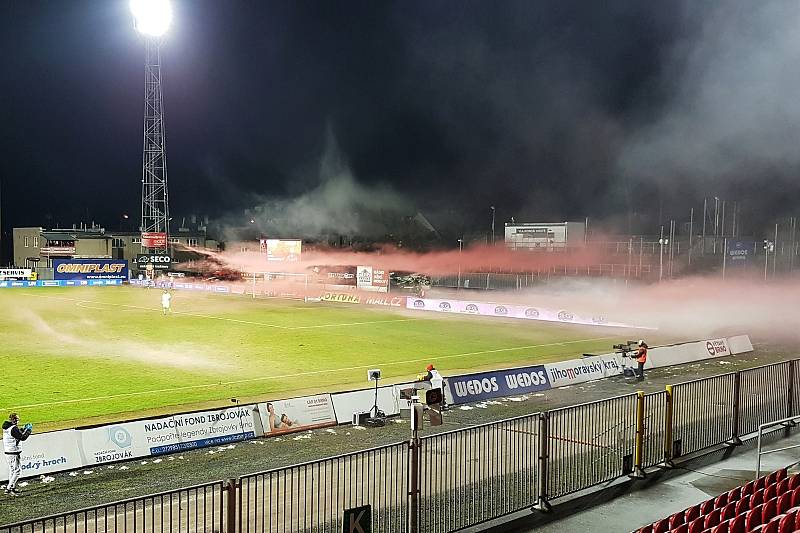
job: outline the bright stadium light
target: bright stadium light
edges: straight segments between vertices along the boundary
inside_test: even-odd
[[[172,9],[169,0],[130,0],[130,7],[135,19],[135,28],[141,33],[148,36],[158,37],[163,35],[167,31],[172,19]]]

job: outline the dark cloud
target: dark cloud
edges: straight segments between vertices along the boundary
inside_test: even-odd
[[[334,178],[320,169],[330,126],[348,170],[336,191],[391,192],[392,205],[428,213],[432,219],[457,221],[461,229],[485,226],[489,205],[497,206],[499,221],[606,217],[657,205],[660,216],[682,216],[705,195],[723,195],[749,205],[754,222],[792,209],[798,196],[796,143],[800,109],[793,96],[798,79],[797,3],[732,0],[720,2],[554,1],[268,2],[175,1],[175,21],[163,48],[169,179],[173,214],[196,212],[223,219],[259,206],[322,204]],[[77,1],[69,2],[5,2],[0,7],[0,38],[7,74],[0,79],[0,144],[3,157],[4,227],[94,219],[115,227],[122,212],[139,212],[143,47],[132,27],[126,1]]]

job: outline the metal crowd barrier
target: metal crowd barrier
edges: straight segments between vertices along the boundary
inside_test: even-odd
[[[530,508],[546,510],[553,500],[626,476],[641,477],[647,468],[670,464],[676,458],[724,444],[739,444],[742,436],[752,434],[777,417],[800,416],[800,360],[794,360],[667,386],[664,391],[648,394],[641,392],[422,437],[418,442],[403,442],[231,479],[93,507],[0,527],[0,533],[155,532],[284,533],[297,532],[330,533],[343,531],[346,510],[369,505],[372,530],[389,533],[444,533],[472,526]]]

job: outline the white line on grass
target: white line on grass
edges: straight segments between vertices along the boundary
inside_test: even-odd
[[[173,310],[171,314],[214,320],[226,321],[243,324],[280,329],[289,331],[306,329],[368,325],[383,323],[401,322],[421,320],[416,318],[382,320],[358,322],[346,323],[339,323],[304,326],[283,326],[274,324],[210,315]],[[83,300],[72,298],[33,294],[25,294],[27,295],[75,302],[80,307],[91,308],[83,304],[94,304],[114,306],[149,311],[160,311],[159,307],[148,307],[117,303],[103,302],[97,302],[90,300]]]
[[[64,400],[0,408],[8,410],[20,409],[104,400],[163,393],[226,386],[260,381],[284,379],[371,368],[378,366],[388,366],[423,362],[435,360],[449,359],[477,355],[555,346],[559,346],[611,339],[617,337],[605,336],[593,338],[517,347],[486,350],[440,356],[428,356],[424,358],[339,368],[319,370],[272,376],[268,376],[208,384],[202,384],[154,390],[125,393],[113,395]]]

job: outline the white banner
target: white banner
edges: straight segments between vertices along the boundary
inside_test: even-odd
[[[605,378],[621,374],[623,370],[621,354],[607,354],[597,356],[545,364],[546,373],[553,388]]]
[[[21,459],[22,477],[30,477],[67,470],[81,468],[83,464],[79,451],[79,436],[77,430],[65,430],[38,434],[34,433],[26,440],[21,443],[22,449]],[[0,463],[0,480],[8,481],[8,465],[3,459]]]
[[[362,288],[372,288],[373,270],[371,266],[357,266],[356,275],[357,287]]]
[[[32,269],[12,269],[4,268],[0,270],[0,280],[8,280],[12,279],[17,280],[27,280],[31,278],[32,273]]]
[[[285,400],[279,400],[257,404],[263,430],[264,436],[271,436],[337,425],[330,394],[314,396],[302,397]]]
[[[254,405],[241,407],[182,414],[154,419],[131,422],[84,430],[80,430],[83,456],[85,464],[99,464],[152,455],[158,455],[239,441],[255,437]]]
[[[423,310],[450,313],[523,319],[567,323],[636,329],[655,329],[646,327],[610,321],[605,316],[581,316],[565,309],[557,310],[528,306],[452,300],[414,298],[408,297],[406,306],[408,309]]]
[[[354,414],[368,411],[375,405],[375,388],[331,394],[335,410],[337,422],[341,424],[352,422]],[[400,410],[399,393],[399,386],[384,386],[378,388],[378,408],[386,414],[390,416],[399,414]]]

